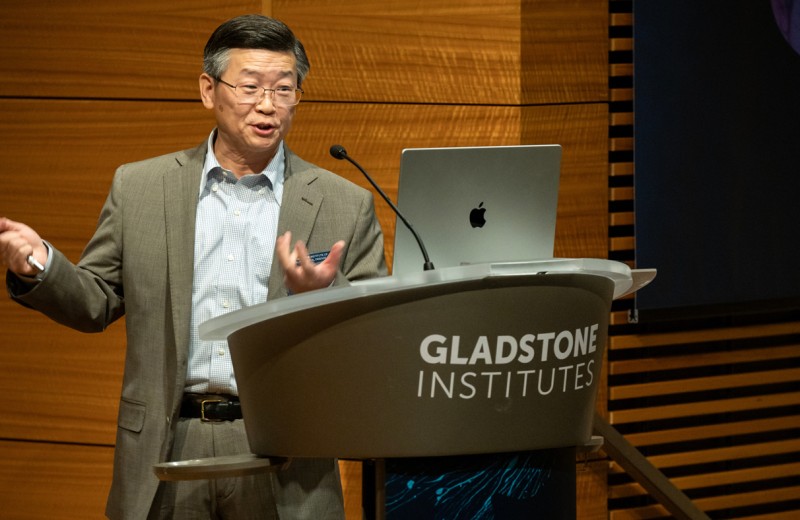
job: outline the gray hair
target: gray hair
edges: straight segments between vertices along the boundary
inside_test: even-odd
[[[204,49],[203,68],[204,72],[215,79],[219,79],[228,66],[229,62],[231,49],[260,49],[278,52],[292,52],[296,58],[298,79],[298,87],[302,84],[310,69],[310,64],[303,45],[290,29],[281,21],[261,15],[244,15],[227,21],[218,27],[211,35]]]

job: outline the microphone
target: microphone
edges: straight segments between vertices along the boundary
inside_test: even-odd
[[[388,204],[396,215],[413,235],[421,251],[424,261],[423,270],[434,270],[434,266],[429,257],[426,249],[420,237],[409,222],[406,219],[395,205],[375,182],[367,172],[353,159],[348,154],[344,147],[340,145],[333,145],[330,149],[330,155],[339,160],[346,160],[355,166],[365,177],[374,188]]]

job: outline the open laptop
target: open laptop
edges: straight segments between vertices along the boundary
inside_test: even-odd
[[[522,145],[516,146],[406,149],[402,151],[397,200],[397,207],[420,236],[435,267],[440,268],[479,263],[545,259],[553,256],[561,155],[561,145]],[[413,234],[397,218],[392,273],[399,276],[423,271],[424,260]]]

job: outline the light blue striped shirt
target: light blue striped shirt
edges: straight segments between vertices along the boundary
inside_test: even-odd
[[[263,172],[244,176],[238,180],[232,173],[221,168],[213,152],[216,130],[210,134],[200,187],[196,221],[189,359],[185,392],[238,394],[227,341],[200,341],[197,326],[207,320],[238,309],[266,301],[268,288],[268,280],[273,258],[285,171],[285,150],[282,142],[275,156]]]

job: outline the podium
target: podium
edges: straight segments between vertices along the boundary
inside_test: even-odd
[[[540,261],[480,264],[422,272],[410,276],[383,278],[301,294],[236,311],[201,324],[200,334],[203,339],[228,339],[249,442],[255,458],[325,457],[364,460],[376,465],[374,506],[380,519],[395,505],[407,513],[444,501],[441,495],[469,489],[465,486],[479,475],[483,482],[513,475],[527,487],[535,474],[540,481],[527,497],[479,497],[498,504],[507,498],[522,503],[552,492],[541,475],[556,475],[562,470],[573,477],[555,486],[572,497],[573,518],[575,447],[591,444],[592,419],[606,340],[611,301],[639,289],[654,277],[655,271],[632,271],[626,264],[598,259],[552,259]],[[181,478],[177,472],[187,470],[180,462],[157,465],[156,472],[162,479]],[[195,461],[194,476],[214,466],[214,462]],[[487,463],[500,473],[487,476]],[[251,472],[254,460],[244,461]]]

